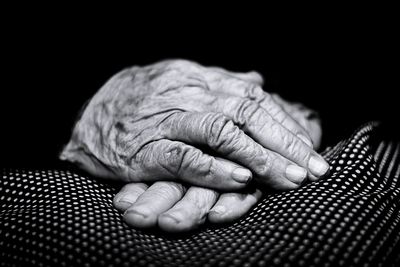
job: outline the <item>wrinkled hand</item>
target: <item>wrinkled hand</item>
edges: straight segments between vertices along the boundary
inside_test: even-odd
[[[246,213],[261,197],[261,190],[254,188],[250,188],[240,193],[220,193],[212,189],[204,188],[193,186],[188,188],[179,183],[162,181],[155,183],[149,187],[143,183],[131,183],[124,186],[114,199],[114,206],[121,211],[125,211],[123,217],[126,223],[133,226],[141,228],[146,228],[158,226],[164,231],[175,232],[189,231],[203,224],[207,219],[213,223],[219,223],[230,222],[237,219]]]
[[[193,185],[223,190],[235,190],[245,187],[253,175],[261,182],[277,189],[293,189],[298,187],[308,175],[312,180],[325,174],[330,166],[313,150],[310,135],[305,128],[290,116],[276,101],[271,95],[261,89],[262,79],[257,73],[236,74],[217,68],[206,68],[191,62],[178,60],[166,61],[145,67],[133,67],[117,74],[92,98],[75,127],[70,141],[61,154],[61,158],[76,163],[89,172],[100,177],[120,179],[131,182],[144,182],[164,180],[184,181]],[[214,151],[219,157],[210,155],[200,150],[201,145]]]
[[[214,190],[192,186],[189,189],[181,184],[174,182],[157,182],[150,187],[143,183],[130,183],[123,187],[114,199],[114,206],[119,210],[124,212],[123,217],[127,224],[140,228],[158,227],[165,231],[172,232],[177,232],[188,231],[196,228],[203,224],[207,220],[212,223],[222,223],[231,222],[239,218],[249,211],[252,206],[261,198],[262,193],[259,189],[253,188],[249,188],[242,192],[220,193]],[[317,115],[312,111],[299,104],[292,104],[282,99],[277,95],[273,95],[284,109],[303,126],[312,138],[313,144],[319,144],[321,140],[321,126]]]

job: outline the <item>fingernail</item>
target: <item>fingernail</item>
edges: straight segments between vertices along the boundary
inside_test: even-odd
[[[224,214],[226,212],[226,208],[223,206],[215,206],[217,207],[213,207],[210,211],[210,212],[214,212],[220,215]]]
[[[128,198],[130,197],[123,196],[118,200],[117,201],[117,202],[122,203],[124,203],[132,205],[133,203],[134,202],[130,199]]]
[[[129,205],[130,206],[135,202],[129,198],[129,195],[125,194],[125,195],[123,194],[119,196],[118,195],[115,202],[123,206]]]
[[[140,228],[145,228],[154,227],[157,223],[157,216],[156,216],[148,211],[142,211],[134,209],[129,209],[124,213],[123,217],[124,221],[129,225]]]
[[[302,134],[298,134],[297,136],[305,143],[310,147],[313,148],[313,145],[309,138],[308,138]]]
[[[161,215],[165,218],[170,219],[174,221],[174,223],[179,224],[180,222],[180,220],[174,216],[170,214],[166,213],[168,214],[165,214]]]
[[[313,181],[317,181],[318,179],[316,176],[310,173],[308,175],[310,180]]]
[[[246,183],[251,179],[252,175],[250,171],[246,169],[242,168],[237,168],[233,171],[232,176],[232,178],[236,181],[240,183]]]
[[[134,216],[138,218],[139,216],[139,219],[144,219],[148,217],[148,216],[136,210],[127,210],[125,213],[125,215]]]
[[[121,200],[119,201],[117,201],[117,203],[115,205],[117,208],[123,211],[129,208],[132,204],[132,203],[127,201]]]
[[[295,165],[289,165],[286,169],[286,177],[291,181],[297,184],[301,184],[303,182],[307,175],[307,171],[303,168]]]
[[[317,176],[322,176],[328,172],[329,168],[329,166],[327,162],[321,158],[316,156],[312,156],[309,161],[309,165],[308,166],[312,173]]]

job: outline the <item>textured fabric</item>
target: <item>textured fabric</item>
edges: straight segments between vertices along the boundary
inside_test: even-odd
[[[124,224],[121,215],[112,205],[112,198],[121,186],[80,174],[67,169],[41,170],[4,169],[0,183],[0,263],[5,266],[23,265],[76,266],[121,265],[140,266],[148,265],[177,266],[181,265],[204,266],[210,265],[225,266],[249,266],[298,265],[303,266],[324,265],[329,266],[374,265],[395,265],[399,263],[400,241],[400,188],[399,184],[400,164],[400,147],[397,139],[386,139],[377,134],[380,128],[374,123],[370,123],[357,130],[353,136],[326,150],[323,154],[331,164],[332,170],[330,175],[314,183],[310,183],[299,189],[287,192],[269,192],[248,214],[238,221],[227,225],[207,225],[195,232],[177,236],[169,235],[156,231],[144,231],[131,228]]]

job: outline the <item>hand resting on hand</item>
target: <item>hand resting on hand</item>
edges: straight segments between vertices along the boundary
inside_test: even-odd
[[[139,227],[151,227],[157,225],[168,231],[182,231],[191,229],[203,223],[207,217],[213,222],[223,222],[238,218],[250,209],[262,195],[258,189],[246,187],[252,179],[276,189],[287,190],[298,188],[306,179],[316,180],[328,171],[329,165],[312,147],[320,142],[321,130],[318,119],[309,115],[313,113],[302,106],[290,104],[276,95],[272,95],[262,90],[262,77],[256,73],[234,73],[218,68],[205,67],[192,62],[181,60],[170,60],[143,67],[132,67],[117,74],[108,81],[90,101],[75,125],[71,139],[64,149],[60,157],[76,164],[95,176],[129,182],[114,199],[115,207],[125,211],[124,219],[130,224]],[[213,154],[206,154],[202,147],[212,150]]]

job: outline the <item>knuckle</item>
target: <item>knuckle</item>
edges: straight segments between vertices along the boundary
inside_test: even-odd
[[[142,166],[145,170],[150,171],[154,171],[154,173],[159,173],[160,169],[166,171],[161,174],[168,174],[174,177],[179,176],[180,171],[186,149],[184,144],[180,142],[174,142],[166,140],[158,140],[160,141],[155,141],[144,146],[134,155],[133,160],[137,165]]]
[[[211,158],[211,159],[207,161],[207,163],[202,165],[199,169],[200,173],[202,174],[203,180],[206,184],[209,184],[214,183],[217,176],[216,174],[217,172],[215,164],[215,158]]]
[[[222,133],[227,126],[228,122],[229,124],[229,119],[224,116],[221,114],[214,114],[216,115],[212,115],[212,116],[209,121],[210,121],[208,131],[208,135],[210,138],[210,140],[217,141],[220,137]]]
[[[303,145],[302,141],[298,140],[294,137],[289,137],[287,138],[291,140],[289,141],[285,141],[285,151],[289,154],[290,158],[298,162],[308,162],[308,157],[309,159],[310,153],[309,148],[305,145]]]
[[[209,129],[208,133],[209,137],[209,144],[211,148],[218,149],[224,147],[230,143],[238,139],[239,129],[230,119],[221,114],[218,114],[212,118]]]
[[[158,153],[157,161],[159,165],[174,175],[178,175],[179,176],[182,165],[183,164],[186,151],[184,144],[179,142],[171,142],[166,148],[163,153]]]
[[[210,174],[214,172],[215,158],[205,156],[201,150],[189,147],[186,147],[186,152],[182,154],[180,169],[176,171],[179,175],[179,173],[184,173],[192,175],[195,173],[199,176],[207,178]],[[215,175],[210,175],[213,176]]]
[[[191,155],[188,154],[187,160],[185,162],[189,163],[185,166],[185,168],[190,169],[194,172],[194,171],[203,177],[207,177],[209,174],[214,172],[214,168],[215,160],[213,157],[205,157],[201,151],[199,150],[194,150],[193,153],[190,153]]]
[[[181,195],[184,193],[185,189],[183,185],[179,183],[173,182],[165,182],[159,181],[161,182],[156,182],[154,185],[157,190],[154,191],[161,196],[167,198],[173,197],[174,196]]]
[[[283,147],[285,152],[289,154],[287,155],[294,155],[298,149],[297,150],[298,146],[297,143],[295,141],[293,136],[289,134],[283,133],[282,135]]]
[[[255,100],[259,102],[266,97],[265,94],[266,94],[260,86],[256,84],[252,83],[247,83],[247,86],[246,90],[247,94],[247,98],[252,99],[250,100]]]
[[[271,166],[271,160],[270,160],[273,156],[272,152],[269,151],[263,147],[259,144],[254,142],[252,142],[242,147],[241,151],[242,158],[245,158],[249,168],[256,174],[261,176],[265,176],[266,172],[267,173]]]
[[[239,124],[240,125],[246,125],[250,126],[258,123],[260,119],[259,117],[261,109],[261,107],[255,102],[251,100],[247,99],[242,99],[244,100],[241,100],[236,110],[235,119]]]
[[[267,154],[264,158],[263,162],[261,164],[257,164],[257,166],[255,171],[261,176],[266,177],[271,176],[271,172],[274,170],[277,163],[277,158]]]
[[[216,199],[218,195],[218,194],[215,190],[204,188],[194,188],[197,190],[192,190],[190,195],[188,199],[189,202],[192,203],[193,207],[201,213],[201,214],[206,213],[210,205],[210,203],[213,203]]]

